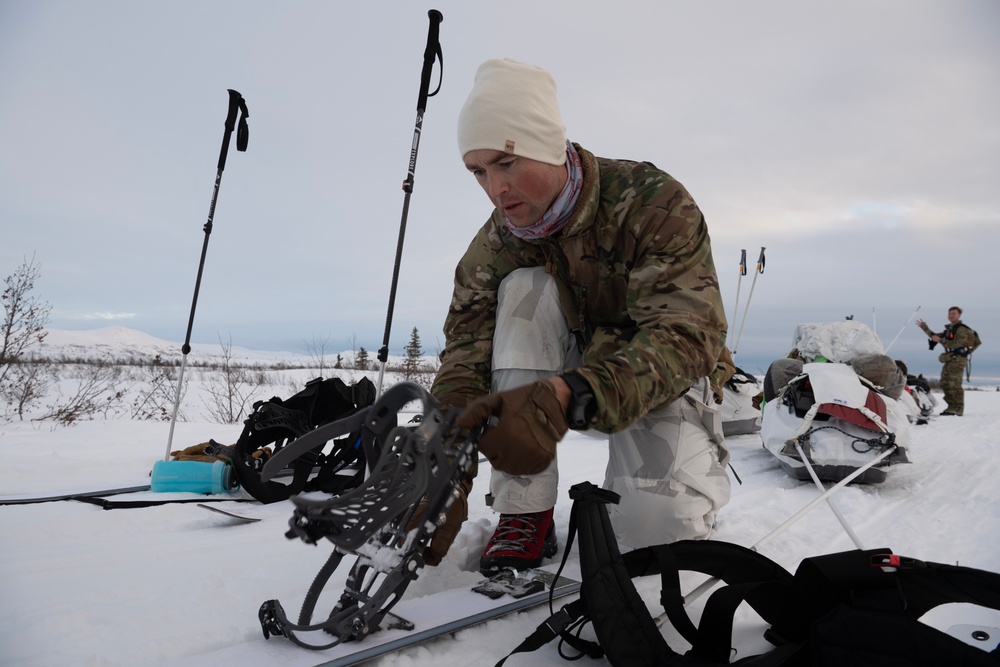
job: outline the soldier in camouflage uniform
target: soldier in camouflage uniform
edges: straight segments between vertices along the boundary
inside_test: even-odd
[[[484,62],[459,119],[459,147],[464,162],[496,207],[457,265],[453,297],[445,325],[446,343],[432,390],[443,406],[466,407],[458,422],[469,427],[493,418],[479,445],[492,464],[490,498],[501,520],[480,561],[484,573],[502,567],[533,567],[556,551],[553,517],[558,477],[554,447],[569,427],[610,433],[610,456],[605,485],[624,496],[621,504],[612,507],[612,522],[621,543],[631,546],[707,537],[717,512],[729,500],[728,458],[708,376],[712,374],[718,389],[732,371],[723,348],[727,327],[705,219],[683,185],[648,163],[601,158],[566,140],[549,72],[507,59]],[[465,504],[456,503],[428,562],[439,561],[464,518]]]
[[[947,408],[939,414],[949,416],[962,416],[964,412],[964,400],[963,377],[968,361],[968,356],[974,348],[975,332],[961,321],[962,309],[954,305],[948,312],[949,323],[941,333],[935,333],[929,328],[924,320],[917,320],[916,324],[927,334],[931,341],[931,350],[939,342],[946,350],[938,357],[943,364],[940,380],[940,384]]]

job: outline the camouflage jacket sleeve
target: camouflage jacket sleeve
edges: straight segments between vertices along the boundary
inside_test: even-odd
[[[712,374],[722,353],[727,326],[705,218],[689,194],[678,182],[649,165],[601,162],[603,200],[614,200],[604,215],[599,210],[593,226],[597,231],[611,224],[618,232],[599,235],[597,258],[608,261],[603,252],[611,250],[625,280],[623,289],[625,312],[620,318],[597,319],[613,312],[617,276],[601,276],[601,282],[582,294],[590,324],[594,325],[579,373],[594,387],[598,408],[591,426],[606,433],[620,431],[653,409],[678,399],[697,381]],[[570,283],[577,290],[588,282],[586,276],[572,275]],[[596,313],[589,304],[594,300],[598,307]]]
[[[938,334],[932,331],[925,321],[924,323],[919,324],[920,328],[924,331],[926,335],[930,338],[936,335],[943,336],[943,334]]]

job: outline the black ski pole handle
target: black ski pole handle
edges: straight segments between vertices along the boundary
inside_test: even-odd
[[[424,53],[420,87],[418,97],[417,110],[422,113],[426,108],[427,98],[433,96],[439,92],[443,77],[443,56],[439,39],[439,27],[444,18],[440,11],[433,9],[428,12],[430,22],[429,26],[427,42]],[[441,68],[438,84],[433,92],[429,92],[431,74],[435,60],[440,60]]]
[[[218,171],[224,171],[232,132],[236,129],[237,119],[239,114],[239,130],[237,134],[237,150],[245,153],[247,146],[249,133],[247,119],[249,115],[245,101],[241,94],[236,90],[228,89],[229,97],[229,105],[227,118],[225,124],[225,130],[218,165]]]

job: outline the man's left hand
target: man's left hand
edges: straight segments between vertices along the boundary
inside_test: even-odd
[[[523,387],[482,397],[472,402],[456,420],[458,427],[469,429],[477,427],[492,417],[498,418],[485,431],[478,441],[479,450],[486,456],[495,469],[514,475],[528,475],[541,473],[555,457],[556,446],[568,429],[566,407],[562,405],[550,380],[542,380]]]

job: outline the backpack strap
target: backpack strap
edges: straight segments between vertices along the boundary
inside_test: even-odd
[[[565,642],[576,649],[580,655],[565,659],[574,660],[584,655],[597,659],[605,654],[599,644],[581,638],[573,632],[589,622],[588,607],[581,588],[581,597],[576,601],[566,604],[557,612],[553,612],[553,595],[555,584],[564,569],[579,527],[581,510],[577,511],[587,500],[600,503],[619,502],[620,496],[610,491],[603,490],[588,482],[573,486],[570,490],[570,497],[574,501],[571,513],[567,538],[560,564],[549,590],[549,602],[550,616],[530,635],[494,666],[501,667],[511,655],[537,650],[557,637],[561,638],[560,645]],[[584,572],[582,580],[587,581],[587,576]],[[589,540],[590,533],[588,524],[587,536]],[[581,532],[581,546],[584,539]]]
[[[574,660],[584,655],[594,659],[602,658],[604,654],[599,645],[581,638],[573,633],[576,628],[582,626],[586,620],[586,606],[583,599],[578,599],[565,605],[557,612],[552,614],[512,651],[497,663],[494,667],[502,667],[508,658],[515,654],[535,651],[551,641],[557,637],[577,650],[581,654],[571,658],[562,656],[567,659]]]
[[[582,577],[581,598],[553,614],[510,654],[532,651],[559,636],[562,642],[591,657],[605,656],[611,664],[644,667],[672,665],[721,665],[730,663],[733,619],[736,608],[746,600],[771,626],[788,627],[788,616],[795,616],[791,598],[792,575],[765,556],[732,543],[688,540],[637,549],[621,555],[605,505],[618,502],[618,495],[585,482],[569,489],[573,504],[568,539],[559,573],[563,568],[577,533]],[[661,579],[661,603],[671,624],[694,648],[684,657],[670,648],[631,579],[659,574]],[[712,594],[697,628],[685,610],[679,575],[680,570],[700,571],[729,584]],[[802,646],[781,634],[776,637],[787,646],[760,664],[781,664],[781,660],[797,654]],[[587,621],[593,624],[598,643],[586,641],[576,634]]]

